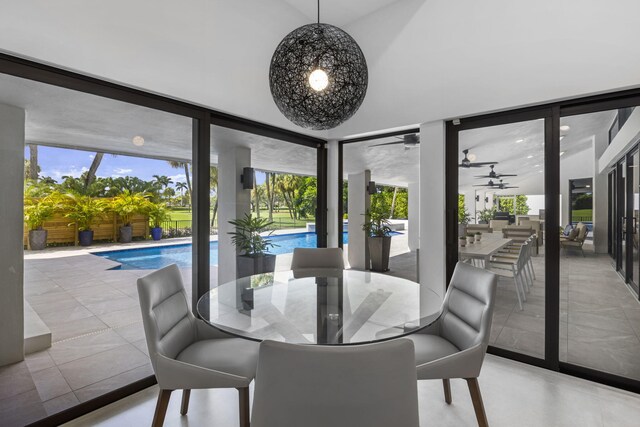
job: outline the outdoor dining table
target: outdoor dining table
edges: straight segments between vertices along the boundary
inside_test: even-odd
[[[469,259],[482,260],[485,267],[489,265],[490,257],[512,242],[512,239],[503,238],[501,233],[486,233],[482,235],[481,240],[473,243],[467,243],[467,245],[463,247],[459,247],[459,258],[462,260]]]
[[[201,318],[210,325],[229,334],[256,341],[269,340],[301,344],[343,345],[375,342],[410,334],[433,323],[440,314],[442,299],[433,291],[413,281],[373,272],[352,270],[338,270],[331,274],[325,273],[308,277],[295,277],[293,270],[262,274],[242,278],[220,285],[198,299],[197,310]]]

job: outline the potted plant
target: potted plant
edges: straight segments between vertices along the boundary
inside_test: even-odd
[[[469,244],[473,244],[474,242],[474,234],[470,233],[468,233],[467,236],[467,240]]]
[[[474,236],[475,241],[480,242],[482,235],[482,233],[478,231],[478,232],[475,233],[475,238]]]
[[[132,241],[132,237],[133,231],[131,226],[131,222],[134,215],[146,213],[149,203],[144,194],[140,193],[133,193],[128,190],[126,190],[111,200],[110,209],[118,215],[122,221],[122,225],[119,229],[119,241],[122,243],[128,243]]]
[[[471,218],[471,214],[470,216],[469,212],[465,209],[458,211],[458,235],[461,236],[465,236],[466,234],[467,225]]]
[[[43,228],[44,222],[52,217],[55,211],[55,206],[50,197],[46,197],[39,199],[29,199],[25,200],[24,215],[25,222],[28,228],[28,238],[29,248],[32,250],[42,250],[46,248],[48,231]]]
[[[66,194],[70,202],[67,208],[67,212],[65,216],[73,221],[70,225],[77,224],[78,230],[78,239],[81,246],[90,246],[93,242],[93,234],[92,225],[103,213],[105,209],[104,201],[87,196],[72,194]]]
[[[493,217],[495,209],[490,209],[486,208],[477,213],[477,218],[480,224],[488,224],[491,219],[493,219]]]
[[[461,247],[465,247],[467,242],[467,238],[464,236],[460,236],[459,239],[459,244]]]
[[[391,238],[391,234],[392,230],[389,226],[388,214],[380,208],[371,208],[366,211],[365,215],[366,221],[362,226],[368,238],[368,243],[371,262],[371,270],[384,272],[389,270],[389,262]]]
[[[248,213],[242,218],[230,221],[228,222],[235,226],[235,231],[229,233],[238,252],[236,259],[237,271],[237,275],[239,278],[265,273],[273,272],[275,269],[276,256],[267,252],[271,248],[276,246],[267,237],[271,235],[273,231],[269,231],[266,235],[263,236],[274,223],[265,218],[254,218]]]
[[[154,241],[157,241],[161,239],[163,230],[161,224],[166,221],[170,221],[171,217],[168,210],[165,205],[160,203],[161,204],[150,204],[147,211],[150,221],[153,226],[150,230],[150,233]]]

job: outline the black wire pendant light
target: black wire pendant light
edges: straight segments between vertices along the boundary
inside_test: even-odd
[[[320,8],[318,0],[318,23],[305,25],[294,30],[282,40],[276,49],[271,61],[269,76],[271,93],[278,108],[289,120],[301,127],[317,130],[331,129],[344,122],[354,115],[364,100],[368,83],[368,73],[366,61],[361,49],[351,36],[335,26],[320,23]]]

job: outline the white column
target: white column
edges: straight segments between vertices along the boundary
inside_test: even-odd
[[[348,179],[348,234],[349,238],[348,247],[348,259],[351,268],[360,269],[368,269],[368,262],[369,260],[366,233],[362,230],[362,225],[365,221],[364,215],[370,204],[370,197],[367,191],[367,186],[370,179],[370,171],[366,170],[357,174],[349,174]]]
[[[25,111],[19,108],[0,104],[0,170],[2,185],[0,196],[0,233],[2,240],[0,247],[0,271],[2,279],[0,281],[0,366],[18,362],[24,359],[24,311],[23,288],[24,271],[23,264],[23,193],[25,126]]]
[[[251,152],[248,147],[222,147],[218,156],[218,177],[219,181],[218,190],[218,285],[236,279],[236,257],[237,251],[233,245],[229,234],[234,228],[228,221],[242,218],[245,214],[250,212],[250,202],[251,190],[243,190],[240,178],[243,168],[251,166]]]
[[[342,227],[342,221],[338,221],[338,205],[342,190],[338,188],[339,170],[338,172],[339,154],[339,144],[337,140],[329,140],[327,147],[327,167],[328,171],[327,176],[327,226],[328,238],[327,247],[337,247],[341,237]]]
[[[445,266],[445,231],[446,227],[445,214],[445,128],[443,120],[421,124],[420,129],[420,182],[420,249],[419,260],[420,284],[434,291],[440,296],[444,298],[446,273]]]
[[[420,233],[420,187],[419,182],[408,183],[408,246],[411,252],[419,249],[420,245],[419,237]]]

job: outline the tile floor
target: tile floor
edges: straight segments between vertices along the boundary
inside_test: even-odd
[[[63,257],[26,260],[25,269],[25,298],[51,330],[53,342],[51,349],[27,356],[24,362],[0,368],[0,417],[5,425],[22,425],[90,399],[151,374],[137,300],[136,279],[148,272],[141,270],[108,270],[116,264],[101,257],[70,252]],[[585,258],[572,254],[562,258],[561,311],[561,359],[624,376],[640,379],[640,306],[612,267],[608,256],[596,255],[587,250]],[[513,284],[507,279],[500,279],[491,344],[540,357],[544,350],[544,256],[534,257],[537,279],[522,312],[518,309]],[[399,247],[394,247],[390,273],[413,280],[417,277],[415,253],[405,252]],[[183,274],[189,291],[190,272],[186,270]],[[396,237],[396,246],[402,242]]]
[[[575,427],[635,427],[640,416],[640,399],[638,395],[496,357],[488,354],[479,380],[488,419],[492,427]],[[237,392],[231,388],[210,390],[196,390],[192,392],[189,412],[185,417],[179,414],[180,393],[174,393],[170,402],[165,423],[166,427],[192,425],[239,426],[237,411]],[[450,406],[444,402],[441,381],[418,381],[420,425],[446,427],[477,426],[467,387],[463,380],[451,380],[453,401]],[[131,425],[150,425],[157,397],[157,387],[152,387],[66,424],[67,427],[99,426],[104,427]]]

